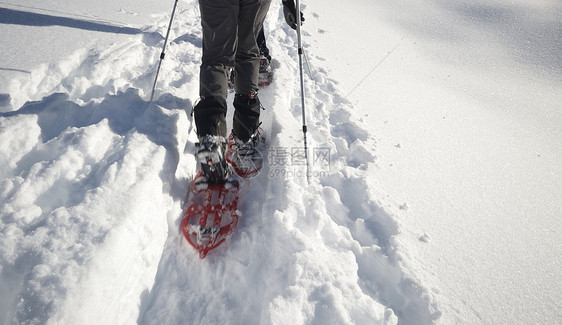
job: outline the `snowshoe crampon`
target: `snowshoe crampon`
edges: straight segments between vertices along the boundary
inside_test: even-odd
[[[273,80],[273,72],[269,70],[262,72],[259,73],[258,82],[258,84],[259,88],[263,88],[268,86]]]
[[[181,223],[181,229],[183,234],[187,240],[199,253],[199,258],[204,258],[209,252],[225,242],[230,236],[237,226],[239,215],[237,208],[239,191],[239,183],[235,180],[228,180],[223,184],[208,184],[202,181],[199,173],[190,186],[190,196],[185,214]]]

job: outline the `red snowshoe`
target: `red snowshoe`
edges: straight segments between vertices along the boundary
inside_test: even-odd
[[[199,256],[202,260],[209,252],[225,242],[236,228],[240,214],[237,208],[239,196],[239,182],[233,179],[229,179],[223,184],[208,184],[205,178],[200,171],[191,183],[186,212],[181,223],[181,230],[187,240],[199,253]]]

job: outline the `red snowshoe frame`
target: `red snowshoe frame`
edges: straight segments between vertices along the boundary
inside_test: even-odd
[[[231,181],[224,184],[216,185],[206,184],[198,185],[193,181],[190,189],[191,193],[187,209],[181,224],[181,230],[187,240],[199,253],[199,257],[202,259],[211,251],[223,243],[235,229],[238,223],[239,213],[237,209],[238,199],[239,183],[235,181]]]

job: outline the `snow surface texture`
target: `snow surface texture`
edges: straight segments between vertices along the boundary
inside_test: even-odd
[[[164,18],[131,39],[107,48],[80,49],[62,62],[33,71],[33,80],[11,86],[11,106],[19,109],[2,113],[0,128],[3,154],[1,164],[1,302],[0,317],[9,323],[118,324],[134,323],[153,324],[214,323],[228,324],[287,323],[349,324],[394,323],[401,317],[405,322],[428,323],[440,315],[426,290],[402,271],[393,238],[398,231],[396,221],[376,200],[375,192],[365,181],[365,168],[372,163],[374,142],[363,125],[355,119],[348,104],[324,71],[316,71],[306,85],[307,105],[314,116],[310,145],[328,154],[329,169],[317,171],[310,187],[303,177],[288,177],[304,172],[303,166],[286,164],[266,167],[262,174],[246,184],[240,204],[243,217],[231,246],[225,251],[213,252],[203,262],[179,234],[179,224],[187,185],[196,167],[192,154],[196,135],[190,113],[192,102],[180,98],[196,98],[201,38],[196,1],[180,6],[154,103],[146,101],[168,20]],[[269,43],[275,54],[275,83],[260,93],[265,108],[264,127],[271,136],[268,146],[276,153],[302,148],[299,131],[301,118],[294,32],[283,24],[279,3],[273,5],[267,24]]]
[[[16,2],[0,1],[0,23],[2,35],[17,35],[30,26],[50,26],[54,40],[23,37],[28,49],[21,54],[39,62],[19,66],[16,51],[10,51],[12,67],[1,69],[15,78],[0,78],[0,282],[0,322],[11,324],[306,324],[555,323],[560,320],[560,222],[550,217],[560,215],[559,176],[544,161],[560,161],[560,154],[549,149],[560,140],[560,114],[546,109],[559,101],[560,43],[538,23],[541,38],[531,38],[533,46],[521,48],[515,61],[530,61],[541,67],[513,83],[523,90],[540,79],[542,95],[515,102],[518,115],[531,116],[525,105],[535,100],[548,118],[529,119],[530,129],[510,120],[468,131],[480,132],[495,145],[478,149],[503,148],[489,160],[479,151],[454,155],[468,144],[457,139],[485,141],[460,127],[468,121],[486,124],[487,120],[470,95],[487,96],[475,83],[503,80],[493,73],[468,78],[476,64],[500,70],[474,56],[455,69],[457,79],[445,76],[444,65],[426,61],[412,39],[404,39],[403,32],[434,35],[413,38],[424,45],[461,35],[471,41],[481,34],[439,28],[455,11],[471,18],[461,24],[469,31],[475,18],[487,27],[508,14],[535,22],[538,18],[521,15],[523,6],[514,5],[507,11],[480,2],[472,6],[436,1],[429,5],[397,1],[383,7],[359,0],[325,6],[324,1],[306,1],[305,47],[310,65],[305,84],[310,146],[315,154],[312,182],[307,186],[298,152],[302,146],[300,94],[295,33],[284,24],[280,4],[274,1],[265,24],[275,72],[274,83],[259,93],[265,108],[262,119],[268,136],[267,165],[262,173],[244,184],[240,207],[243,215],[231,244],[201,260],[178,232],[187,186],[197,167],[192,154],[197,137],[190,112],[197,94],[201,37],[197,0],[180,1],[153,103],[148,100],[171,9],[153,1],[70,2],[64,6],[54,1],[25,0]],[[541,158],[540,172],[526,177],[549,176],[555,181],[538,181],[551,196],[543,201],[541,232],[514,217],[520,206],[514,203],[506,207],[510,214],[502,214],[501,198],[478,210],[480,192],[470,192],[480,175],[501,171],[510,161],[492,171],[463,165],[476,153],[476,162],[502,164],[502,158],[521,148],[500,146],[513,141],[510,133],[493,133],[506,125],[524,131],[518,141],[534,150],[533,159]],[[342,21],[342,15],[363,23],[370,30],[376,30],[376,47],[356,39],[352,45],[333,41],[332,35],[354,35]],[[33,56],[33,44],[42,49],[65,38],[72,49],[61,58],[46,62]],[[555,12],[546,1],[538,1],[544,24],[560,31]],[[438,174],[460,168],[470,176],[440,184]],[[423,147],[428,138],[434,141],[428,163],[420,149],[405,158],[395,153]],[[515,24],[503,19],[499,43],[518,41],[508,31]],[[553,137],[536,144],[530,136],[534,127],[547,129]],[[459,48],[452,45],[441,53],[469,57],[471,42]],[[398,27],[372,24],[373,11],[391,18]],[[410,119],[428,126],[414,137],[407,137]],[[514,257],[506,228],[521,236],[515,250],[526,252]],[[509,178],[502,174],[499,183],[487,178],[482,190],[507,186]],[[360,61],[361,51],[346,51],[341,45],[369,48],[367,56]],[[450,88],[477,89],[461,96],[446,92]],[[445,121],[459,133],[444,138]],[[448,188],[446,195],[435,198],[435,187]],[[93,44],[83,36],[86,32],[99,36]],[[406,182],[407,189],[380,185]],[[469,198],[458,207],[457,192]],[[534,237],[544,238],[544,247],[533,243]],[[450,102],[469,113],[450,110]],[[374,70],[379,76],[363,87]],[[516,195],[518,201],[532,200],[532,196]],[[519,70],[500,71],[512,78]],[[452,159],[436,159],[445,150]],[[517,281],[505,290],[504,279]],[[398,174],[401,164],[413,169]],[[63,55],[58,47],[48,57]],[[495,53],[501,46],[481,49]],[[429,84],[425,76],[440,79]],[[125,18],[133,27],[119,23]],[[16,44],[16,38],[1,43]],[[349,57],[358,59],[349,67]]]

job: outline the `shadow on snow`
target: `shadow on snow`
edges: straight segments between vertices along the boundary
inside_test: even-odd
[[[91,21],[57,16],[35,13],[4,8],[0,8],[0,23],[5,24],[10,24],[32,26],[58,26],[74,28],[100,32],[123,34],[139,34],[143,32],[140,29],[128,27],[118,26]]]

